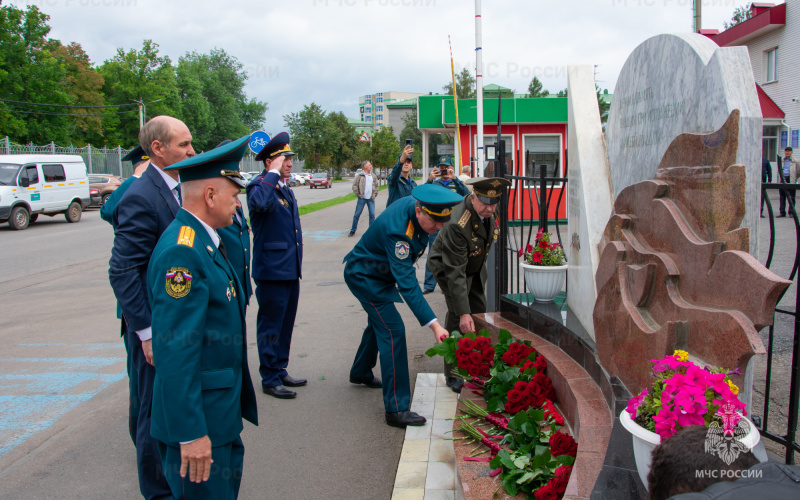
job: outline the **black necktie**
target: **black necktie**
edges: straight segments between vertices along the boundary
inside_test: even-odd
[[[224,244],[220,239],[218,249],[221,254],[222,254],[226,261],[228,260],[226,249]]]
[[[291,201],[291,197],[288,186],[285,183],[282,187],[282,190],[284,194],[287,199],[287,201]]]
[[[491,227],[490,226],[491,221],[490,217],[486,217],[483,222],[484,222],[484,226],[486,233],[487,236],[490,236]]]
[[[180,184],[179,184],[171,190],[176,194],[176,196],[179,204],[180,205],[182,206],[182,199],[181,195]]]

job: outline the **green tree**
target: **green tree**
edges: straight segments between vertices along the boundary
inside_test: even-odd
[[[0,96],[5,99],[26,102],[65,105],[76,104],[63,85],[67,75],[62,61],[54,52],[61,45],[57,42],[46,38],[50,30],[48,23],[49,17],[38,9],[35,5],[31,5],[24,11],[12,6],[0,7]],[[52,141],[63,143],[68,141],[67,129],[71,119],[68,108],[29,106],[12,103],[0,103],[0,136],[7,135],[17,142],[26,143],[31,142],[39,144]]]
[[[221,49],[214,49],[208,54],[188,53],[178,60],[176,83],[180,99],[177,116],[184,121],[193,135],[193,143],[196,150],[208,150],[223,140],[238,138],[262,127],[264,122],[267,103],[251,99],[249,102],[244,91],[247,74],[238,60]]]
[[[568,97],[568,89],[566,88],[564,89],[559,91],[557,94],[558,97]]]
[[[543,90],[543,86],[542,82],[537,78],[539,77],[534,76],[528,87],[528,97],[531,98],[546,97],[550,94],[548,90]]]
[[[731,28],[743,22],[752,17],[752,13],[749,8],[745,6],[741,6],[736,8],[731,18],[731,22],[723,22],[724,29],[726,30]]]
[[[330,123],[326,118],[326,112],[318,105],[312,102],[310,105],[306,105],[301,111],[282,116],[289,130],[292,138],[292,147],[301,159],[314,159],[314,171],[319,170],[320,158],[332,153],[336,137],[332,137]]]
[[[104,81],[101,75],[94,69],[88,56],[83,50],[80,44],[73,42],[68,45],[64,46],[59,43],[54,53],[62,62],[66,73],[61,85],[69,95],[72,102],[87,106],[101,106],[105,103],[102,89]],[[71,143],[82,147],[91,140],[96,142],[103,134],[102,119],[103,108],[77,108],[70,111],[77,116],[69,122],[68,133]]]
[[[601,93],[601,89],[596,84],[596,91],[599,111],[602,123],[606,123],[608,118],[608,111],[610,107],[610,103],[606,101]]]
[[[359,142],[359,136],[354,126],[349,123],[347,117],[341,112],[331,112],[327,117],[329,133],[334,135],[333,147],[330,153],[330,160],[336,171],[336,179],[341,178],[341,169],[352,161],[352,155]]]
[[[457,97],[460,99],[467,99],[476,98],[476,79],[466,67],[460,73],[456,74],[456,81]],[[447,95],[453,95],[453,89],[452,82],[447,82],[442,88]]]
[[[400,149],[392,127],[383,127],[373,135],[371,143],[371,158],[369,158],[372,163],[379,171],[388,169],[394,166],[397,162],[400,153]]]
[[[143,41],[141,50],[130,49],[127,53],[119,47],[115,56],[103,63],[99,70],[105,81],[103,87],[107,104],[128,104],[141,100],[146,106],[145,120],[161,114],[175,116],[180,104],[180,100],[176,82],[176,71],[168,56],[160,56],[158,52],[158,44],[148,39]],[[110,116],[104,120],[104,128],[107,132],[104,138],[105,145],[114,146],[120,144],[126,147],[130,147],[138,143],[139,122],[137,113]]]

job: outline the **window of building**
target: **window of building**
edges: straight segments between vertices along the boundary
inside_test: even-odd
[[[58,182],[66,180],[64,169],[62,165],[49,164],[51,165],[42,165],[43,174],[45,178],[45,182]]]
[[[777,47],[767,52],[767,82],[773,82],[778,80],[778,49]]]
[[[376,111],[381,112],[383,111],[383,107],[382,105],[378,105],[377,107],[376,105]],[[377,102],[381,102],[380,100]]]
[[[382,93],[378,93],[376,98],[376,102],[378,103],[382,103],[383,102],[383,98]]]
[[[762,154],[764,158],[766,158],[772,162],[777,159],[779,127],[777,126],[764,126],[762,134]]]
[[[365,99],[365,104],[371,104],[372,101],[371,96],[366,96]]]
[[[376,119],[376,121],[380,122],[383,121],[383,115],[381,114],[377,114]]]
[[[372,121],[372,117],[370,116],[366,116],[363,121],[367,122],[371,122]]]
[[[534,177],[539,178],[540,172],[544,169],[546,177],[561,177],[561,166],[560,137],[551,135],[531,135],[525,137],[525,163],[523,176]]]
[[[505,153],[506,173],[515,173],[512,175],[523,175],[516,172],[514,162],[515,157],[514,152],[514,147],[513,136],[502,134],[501,138],[505,143]],[[495,161],[489,161],[484,170],[484,177],[495,177]],[[484,135],[484,145],[486,146],[495,144],[497,141],[497,135]],[[476,136],[473,136],[473,141],[477,148],[477,140]],[[467,163],[467,159],[462,158],[462,162],[466,164]],[[477,156],[477,151],[474,151],[475,156]],[[512,180],[512,186],[516,183]]]

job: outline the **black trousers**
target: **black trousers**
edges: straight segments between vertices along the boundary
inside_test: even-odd
[[[790,212],[795,205],[796,190],[786,190],[782,189],[779,191],[780,197],[780,202],[779,207],[780,215],[786,215],[787,211],[786,209],[787,201],[790,197],[789,211],[790,209]],[[784,176],[784,180],[786,183],[790,183],[790,176]]]

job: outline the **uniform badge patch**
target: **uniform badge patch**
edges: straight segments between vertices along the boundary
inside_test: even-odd
[[[498,236],[500,231],[498,227],[495,227],[493,236],[494,240],[497,240]]]
[[[458,222],[458,224],[461,228],[465,228],[470,219],[471,216],[469,211],[465,211],[462,215]]]
[[[179,267],[173,267],[166,273],[166,284],[165,286],[167,294],[172,297],[177,299],[187,296],[191,288],[192,276],[187,268]]]
[[[180,230],[178,239],[176,244],[183,245],[193,247],[195,236],[195,230],[188,226],[182,226]]]
[[[397,258],[402,259],[406,259],[409,255],[409,251],[410,247],[409,244],[403,241],[397,241],[395,245],[395,254]]]
[[[282,205],[287,208],[289,207],[289,205],[288,201],[284,199],[281,199],[279,200]]]
[[[414,228],[413,224],[410,220],[409,222],[406,231],[406,235],[409,239],[413,239],[414,233]]]

